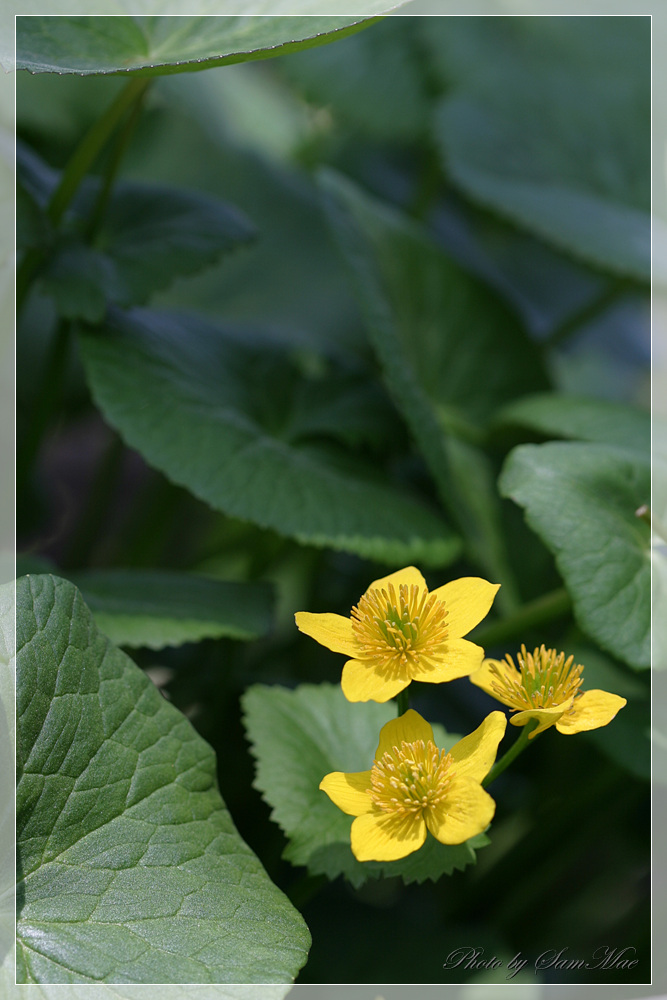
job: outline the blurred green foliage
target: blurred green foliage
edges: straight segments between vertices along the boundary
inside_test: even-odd
[[[649,500],[646,417],[648,364],[650,25],[649,18],[397,17],[319,47],[258,62],[154,78],[128,109],[58,217],[51,201],[86,135],[128,91],[118,76],[19,73],[17,89],[19,249],[18,379],[20,568],[75,580],[115,642],[133,648],[133,657],[217,753],[220,791],[238,831],[307,922],[314,943],[298,982],[460,982],[476,973],[442,969],[449,951],[471,943],[506,960],[563,947],[586,959],[600,946],[637,948],[638,969],[604,971],[604,982],[648,982],[650,960],[648,590],[649,530],[635,511]],[[498,811],[476,863],[435,880],[325,878],[358,866],[335,831],[332,853],[312,864],[304,847],[285,840],[300,824],[283,786],[274,822],[263,794],[272,754],[307,758],[314,734],[292,746],[289,718],[307,686],[339,683],[342,659],[299,636],[292,620],[296,611],[348,613],[372,579],[413,561],[432,587],[468,574],[503,584],[493,614],[470,636],[495,656],[542,643],[591,659],[591,681],[628,697],[630,703],[607,730],[565,738],[550,729],[493,786]],[[413,707],[449,732],[469,733],[496,704],[465,679],[442,685],[413,685]],[[360,722],[392,707],[345,705],[364,746],[377,742]],[[591,972],[550,970],[544,980],[589,983]],[[307,710],[329,713],[330,688],[321,686]],[[328,723],[343,746],[352,731],[334,715]],[[261,761],[256,788],[248,737]]]

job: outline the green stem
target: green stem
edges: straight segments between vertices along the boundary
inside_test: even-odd
[[[77,146],[62,175],[60,183],[54,192],[47,208],[47,214],[53,226],[57,227],[83,179],[92,166],[113,131],[129,107],[140,102],[146,89],[150,83],[149,79],[133,77],[102,116],[96,121]],[[17,270],[16,283],[16,309],[17,315],[24,302],[35,274],[43,262],[45,255],[44,248],[36,247],[27,252]]]
[[[88,224],[86,234],[88,241],[92,242],[102,222],[113,185],[116,176],[121,162],[138,123],[143,109],[143,101],[150,81],[146,81],[146,86],[137,93],[129,115],[115,144],[105,170],[100,190]]]
[[[399,693],[396,698],[397,704],[397,716],[400,717],[410,708],[408,689],[407,687]]]
[[[559,588],[528,603],[514,613],[503,619],[478,628],[474,634],[474,641],[485,647],[498,645],[523,634],[528,630],[565,616],[571,610],[571,599],[565,588]]]
[[[520,735],[509,749],[493,766],[482,783],[482,787],[485,788],[493,782],[516,758],[525,748],[528,744],[530,735],[537,727],[540,723],[535,719],[531,719],[522,729]]]
[[[66,209],[84,177],[90,169],[127,109],[140,100],[150,83],[150,79],[133,77],[101,117],[96,121],[80,143],[69,161],[58,186],[52,197],[47,210],[52,224],[58,225]]]

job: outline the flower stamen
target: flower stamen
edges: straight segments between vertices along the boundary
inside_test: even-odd
[[[495,695],[514,711],[550,708],[571,702],[570,713],[574,708],[574,701],[582,695],[579,689],[582,683],[583,666],[575,664],[572,654],[566,659],[564,653],[558,653],[553,649],[546,649],[544,644],[529,654],[524,644],[517,655],[518,667],[510,655],[506,653],[506,661],[512,669],[511,675],[494,663],[491,664],[491,686]]]
[[[415,814],[434,807],[444,800],[450,783],[452,758],[446,751],[438,749],[432,741],[417,740],[411,743],[403,741],[400,747],[394,746],[373,763],[370,776],[371,785],[367,790],[374,804],[383,812],[397,814]]]
[[[398,675],[410,667],[435,665],[438,657],[445,651],[448,632],[446,621],[448,613],[444,603],[426,589],[415,584],[401,584],[398,589],[391,583],[385,588],[368,590],[351,611],[352,628],[359,647],[358,659],[371,661],[373,665],[390,675]]]

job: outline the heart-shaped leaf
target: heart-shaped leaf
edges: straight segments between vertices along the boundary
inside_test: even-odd
[[[19,862],[17,976],[22,983],[153,983],[290,982],[305,960],[310,937],[302,920],[237,833],[216,786],[214,754],[185,717],[161,696],[142,671],[99,632],[79,593],[71,583],[48,575],[22,578],[17,584],[17,741],[18,745],[17,848]]]
[[[461,845],[444,845],[429,836],[422,848],[405,858],[391,862],[358,862],[350,849],[350,829],[353,818],[339,810],[319,787],[322,777],[333,771],[355,772],[370,769],[376,751],[380,728],[396,714],[394,703],[349,703],[338,685],[300,685],[295,690],[257,685],[249,688],[243,697],[246,728],[257,763],[256,785],[272,808],[272,816],[290,840],[283,856],[296,865],[306,865],[311,875],[324,874],[331,880],[342,874],[357,888],[369,878],[400,875],[407,883],[434,880],[476,861],[474,847],[484,846],[489,840],[482,834]],[[449,748],[459,737],[447,735],[439,725],[433,729],[439,747]]]

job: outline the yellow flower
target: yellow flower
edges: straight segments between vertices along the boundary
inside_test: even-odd
[[[344,695],[351,702],[368,701],[385,702],[399,693],[413,680],[437,683],[469,675],[481,665],[484,654],[482,648],[462,638],[488,614],[499,586],[479,578],[469,577],[450,582],[429,593],[422,574],[415,567],[408,567],[373,582],[353,609],[349,619],[337,614],[300,612],[294,616],[300,630],[331,650],[351,656],[344,666],[341,682]]]
[[[574,664],[574,658],[542,646],[530,653],[523,644],[517,656],[518,668],[509,654],[504,662],[487,658],[478,671],[470,675],[470,681],[518,713],[509,719],[513,725],[522,726],[535,718],[539,723],[538,727],[528,735],[532,738],[553,725],[564,735],[606,726],[626,703],[626,698],[600,690],[581,691],[583,666]]]
[[[481,782],[491,768],[506,727],[505,715],[498,711],[491,713],[473,733],[463,738],[449,752],[436,748],[431,725],[412,709],[387,723],[381,731],[374,762],[370,770],[356,773],[333,772],[325,776],[319,786],[343,812],[356,817],[351,828],[351,848],[358,861],[390,861],[404,857],[422,847],[428,831],[443,844],[459,844],[485,830],[494,815],[495,802],[481,786]]]

